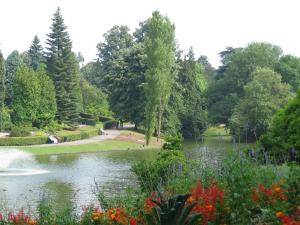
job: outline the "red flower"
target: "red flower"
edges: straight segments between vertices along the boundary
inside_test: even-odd
[[[130,221],[130,225],[138,225],[137,221],[133,218],[131,218]]]

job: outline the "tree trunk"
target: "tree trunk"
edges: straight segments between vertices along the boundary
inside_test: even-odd
[[[160,140],[161,132],[162,116],[162,101],[161,97],[160,97],[158,116],[158,122],[157,137],[157,141],[158,141]]]

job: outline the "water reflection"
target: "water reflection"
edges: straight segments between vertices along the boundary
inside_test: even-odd
[[[116,193],[131,185],[136,185],[136,179],[130,170],[131,164],[139,160],[153,160],[157,151],[151,150],[127,150],[125,151],[111,151],[94,153],[53,155],[35,156],[33,161],[26,165],[32,169],[39,169],[51,171],[50,173],[41,175],[22,177],[0,177],[0,211],[7,209],[19,209],[23,207],[34,211],[38,201],[46,194],[51,198],[58,208],[67,204],[71,204],[76,206],[78,210],[83,206],[91,202],[96,202],[97,199],[93,192],[95,182],[107,192],[112,193]],[[226,154],[227,150],[234,148],[240,148],[245,146],[233,146],[229,140],[207,140],[203,143],[187,142],[184,147],[189,158],[196,159],[200,159],[210,165],[222,158],[222,155]]]
[[[34,156],[34,160],[19,166],[34,169],[47,170],[51,173],[33,176],[0,177],[0,211],[14,210],[25,208],[34,211],[38,201],[45,195],[50,197],[57,207],[62,207],[67,204],[75,205],[79,209],[84,205],[96,201],[96,197],[93,192],[95,181],[101,187],[105,187],[105,191],[114,193],[136,183],[134,176],[130,171],[130,167],[132,163],[141,159],[149,160],[154,158],[156,150],[127,150],[125,151],[113,151],[84,154],[71,154]],[[16,167],[19,165],[13,165]]]

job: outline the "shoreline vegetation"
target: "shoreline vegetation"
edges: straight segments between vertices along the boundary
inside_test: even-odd
[[[23,146],[6,146],[2,149],[18,148],[20,150],[37,155],[65,154],[74,153],[91,153],[100,151],[125,150],[133,150],[156,149],[160,149],[162,141],[157,142],[155,137],[152,138],[149,145],[145,145],[145,139],[144,134],[129,130],[120,130],[120,134],[115,137],[111,139],[95,141],[90,143],[82,144],[74,144],[69,141],[70,145],[59,145],[51,144],[53,145]]]

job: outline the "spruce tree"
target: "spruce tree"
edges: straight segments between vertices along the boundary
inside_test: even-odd
[[[35,35],[32,43],[28,51],[29,60],[29,64],[30,68],[31,68],[36,71],[41,63],[45,62],[44,61],[43,53],[43,49],[40,43],[40,41],[37,35]]]
[[[4,130],[3,129],[3,112],[5,96],[5,72],[4,59],[2,54],[0,50],[0,131]]]
[[[6,105],[11,106],[13,98],[13,84],[15,76],[17,71],[23,63],[22,59],[19,53],[15,50],[8,56],[5,62],[5,82],[6,94],[5,99]]]
[[[56,92],[57,112],[57,118],[60,123],[65,123],[71,126],[73,126],[77,124],[79,117],[79,112],[81,108],[81,97],[79,85],[79,67],[75,55],[72,51],[72,43],[63,19],[59,7],[54,15],[53,22],[51,28],[51,32],[48,36],[47,43],[47,50],[46,54],[47,62],[47,67],[48,73],[52,79],[54,83]]]

